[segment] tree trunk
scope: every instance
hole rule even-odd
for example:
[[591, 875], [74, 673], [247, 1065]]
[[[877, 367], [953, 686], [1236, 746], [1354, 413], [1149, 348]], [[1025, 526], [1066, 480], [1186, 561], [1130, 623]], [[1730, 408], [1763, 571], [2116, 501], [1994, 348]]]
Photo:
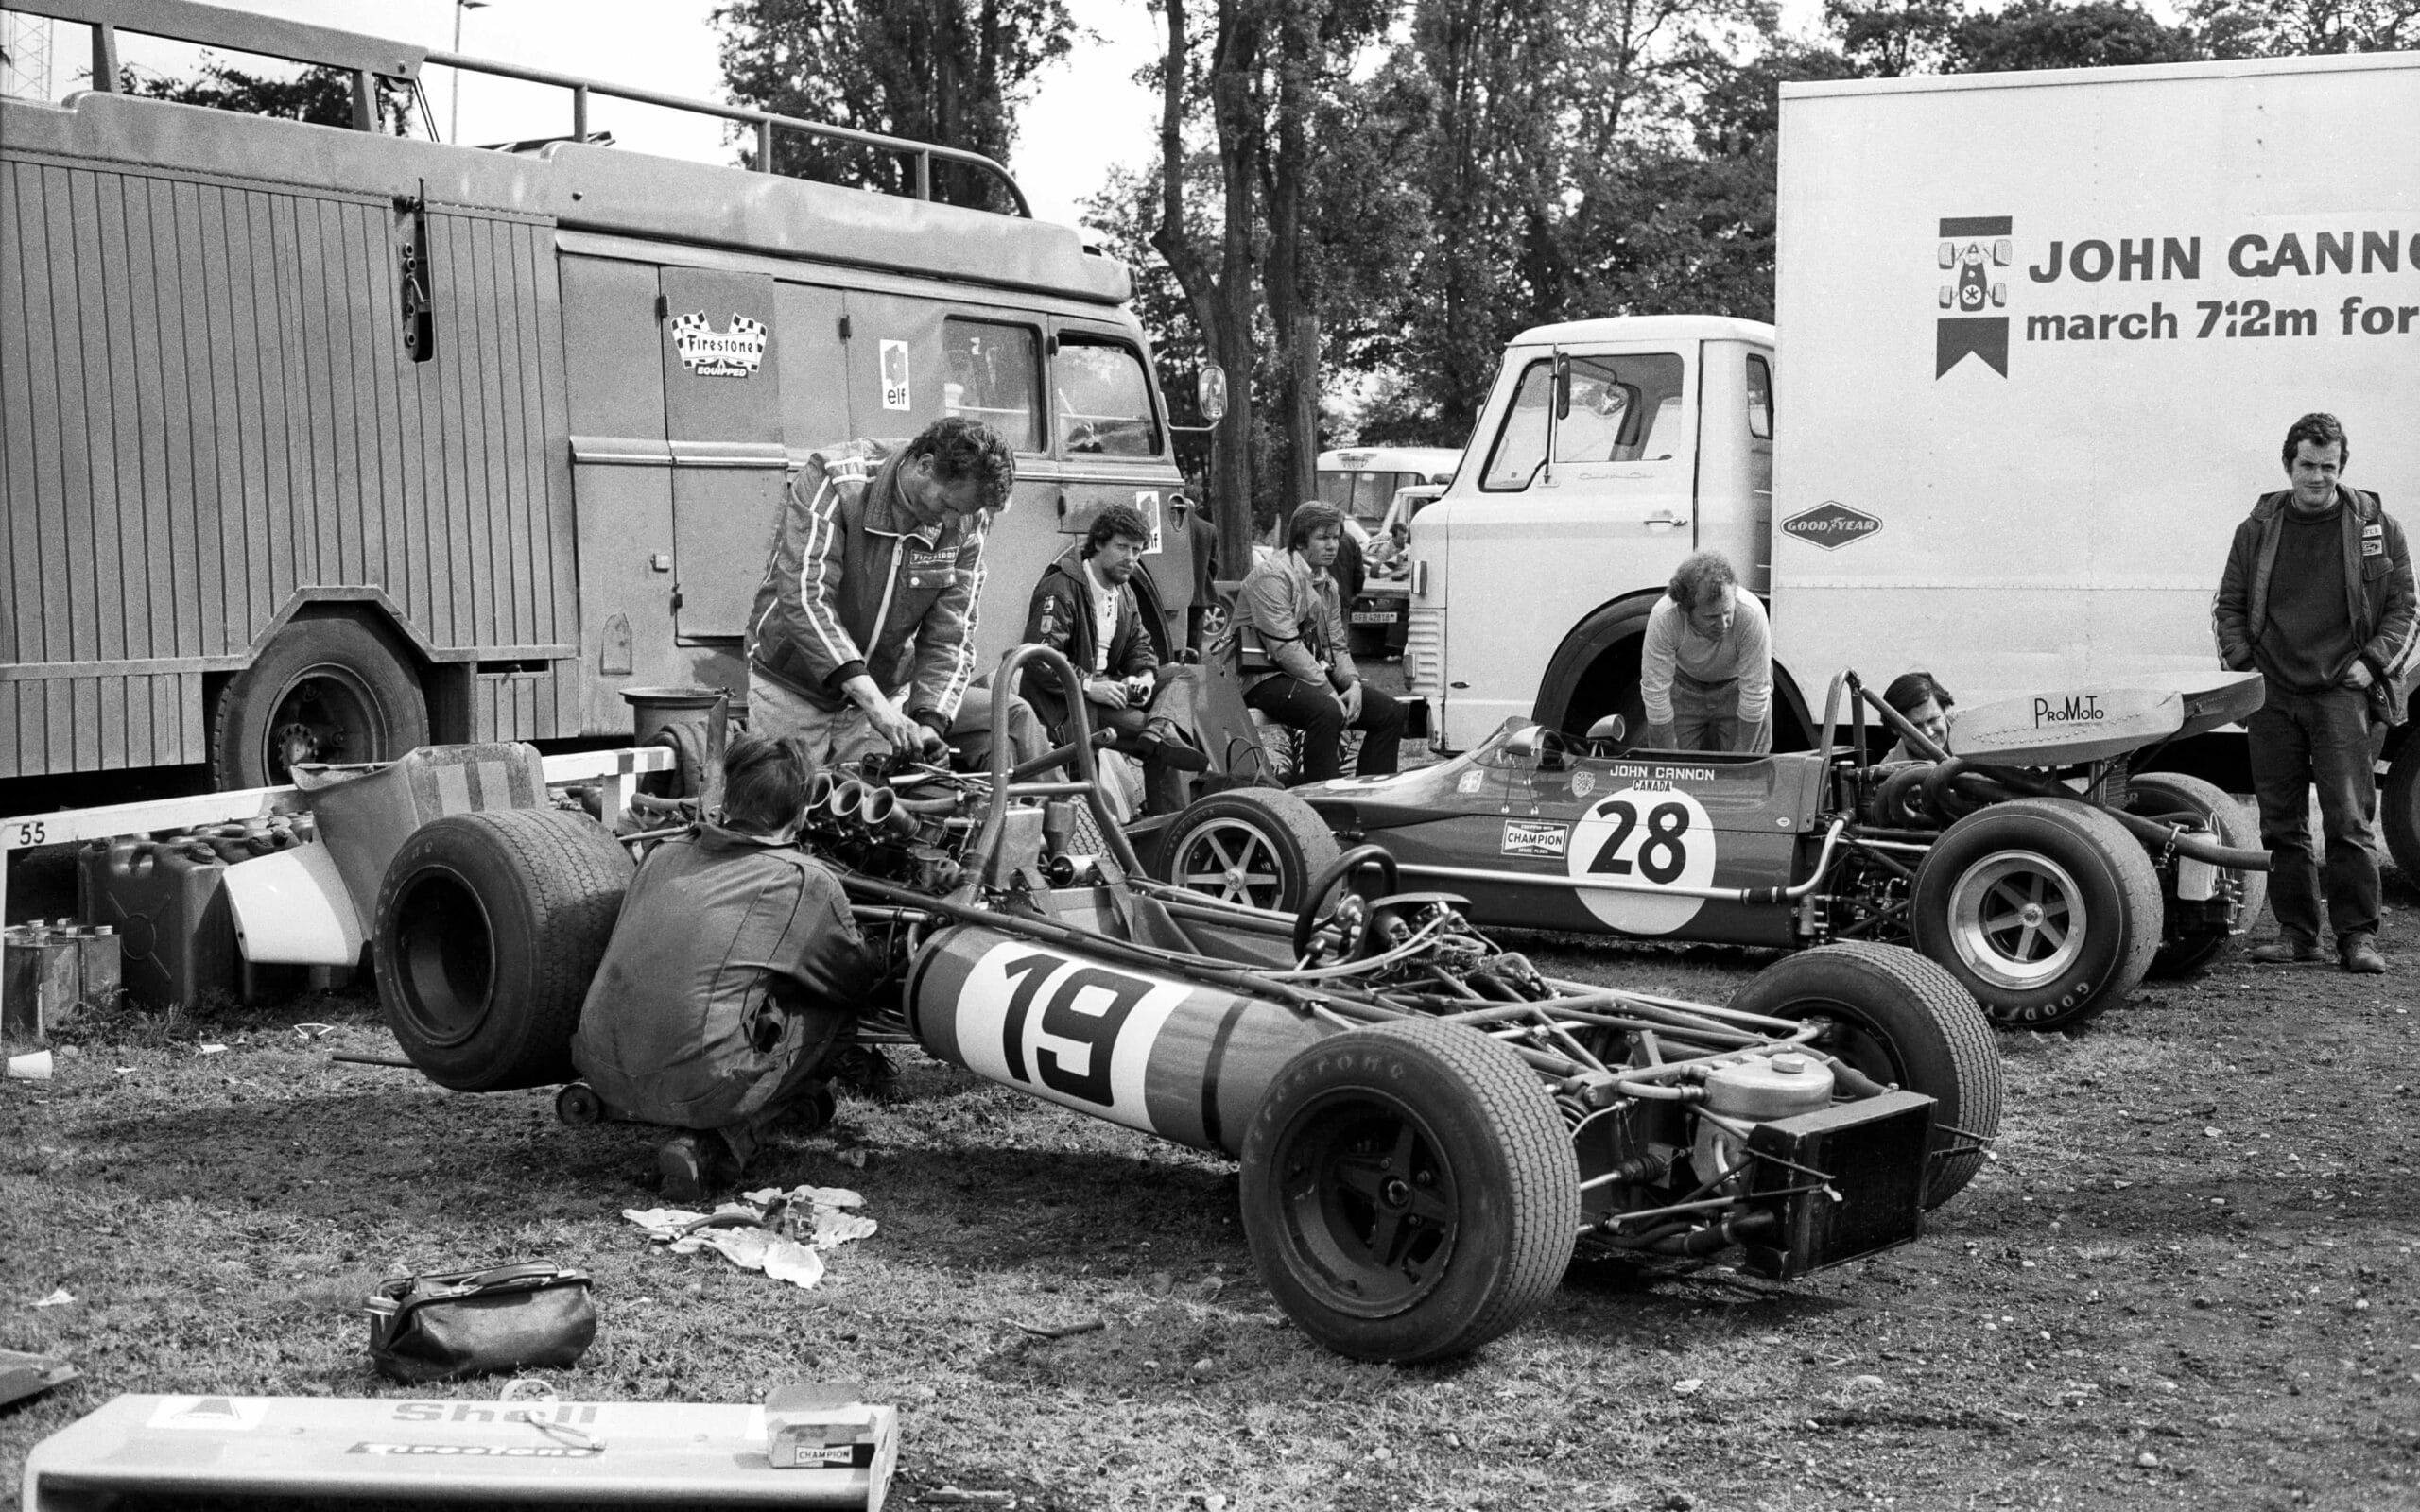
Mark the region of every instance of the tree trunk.
[[1319, 379], [1318, 264], [1314, 249], [1305, 245], [1310, 165], [1309, 123], [1313, 74], [1320, 46], [1318, 5], [1309, 0], [1296, 0], [1280, 23], [1275, 143], [1266, 187], [1270, 237], [1265, 282], [1270, 318], [1280, 348], [1281, 406], [1286, 449], [1279, 513], [1281, 527], [1296, 505], [1316, 496]]

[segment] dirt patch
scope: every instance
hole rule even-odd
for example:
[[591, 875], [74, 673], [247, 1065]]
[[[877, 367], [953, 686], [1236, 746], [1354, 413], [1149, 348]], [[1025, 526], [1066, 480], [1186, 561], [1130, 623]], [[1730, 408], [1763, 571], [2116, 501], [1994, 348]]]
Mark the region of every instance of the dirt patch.
[[[813, 1181], [860, 1190], [882, 1231], [839, 1252], [814, 1293], [650, 1247], [618, 1212], [653, 1202], [648, 1131], [556, 1125], [544, 1091], [458, 1097], [404, 1072], [329, 1063], [329, 1050], [390, 1050], [366, 996], [332, 997], [174, 1028], [129, 1017], [79, 1030], [53, 1083], [0, 1085], [0, 1201], [10, 1214], [0, 1346], [65, 1352], [86, 1379], [0, 1418], [0, 1484], [14, 1484], [32, 1443], [122, 1390], [405, 1396], [367, 1368], [360, 1299], [383, 1273], [546, 1257], [597, 1275], [600, 1341], [558, 1389], [589, 1400], [752, 1400], [788, 1379], [860, 1379], [904, 1410], [900, 1506], [949, 1488], [1009, 1491], [1022, 1507], [1436, 1508], [2259, 1507], [2420, 1507], [2420, 1330], [2411, 1312], [2420, 1228], [2420, 936], [2411, 890], [2394, 882], [2383, 938], [2396, 970], [2385, 979], [2234, 963], [2151, 989], [2075, 1035], [2001, 1037], [2012, 1095], [1996, 1157], [1913, 1246], [1786, 1287], [1717, 1270], [1665, 1281], [1584, 1263], [1534, 1322], [1463, 1363], [1410, 1370], [1360, 1365], [1323, 1352], [1280, 1317], [1250, 1267], [1229, 1167], [906, 1057], [895, 1099], [847, 1102], [833, 1130], [782, 1140], [761, 1169], [767, 1184]], [[1683, 995], [1723, 997], [1770, 956], [1525, 939], [1549, 971]], [[493, 1397], [493, 1382], [439, 1394]], [[31, 1306], [62, 1286], [74, 1304]]]

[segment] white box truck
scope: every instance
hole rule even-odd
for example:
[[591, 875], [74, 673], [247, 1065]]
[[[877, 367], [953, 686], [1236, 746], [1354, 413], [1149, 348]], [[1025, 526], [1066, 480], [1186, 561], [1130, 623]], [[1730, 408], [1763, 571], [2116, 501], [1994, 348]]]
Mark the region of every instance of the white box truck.
[[[1772, 605], [1777, 648], [1776, 746], [1811, 739], [1825, 682], [1848, 666], [1878, 683], [1910, 667], [1928, 668], [1968, 703], [1994, 692], [2170, 679], [2217, 667], [2208, 611], [2232, 530], [2260, 493], [2286, 486], [2278, 451], [2290, 422], [2315, 408], [2338, 414], [2350, 435], [2349, 482], [2377, 491], [2409, 528], [2420, 528], [2420, 53], [1796, 85], [1783, 87], [1777, 328], [1711, 317], [1664, 316], [1565, 322], [1515, 336], [1453, 485], [1412, 525], [1408, 679], [1443, 748], [1468, 748], [1512, 715], [1578, 731], [1610, 712], [1636, 716], [1638, 648], [1648, 609], [1687, 550], [1720, 548]], [[2420, 874], [2420, 743], [2405, 726], [2387, 744], [2385, 832], [2402, 865]], [[2247, 791], [2238, 729], [2171, 747], [2152, 758]]]
[[[2292, 421], [2314, 409], [2339, 415], [2350, 440], [2346, 482], [2377, 492], [2408, 528], [2420, 526], [2420, 53], [1784, 86], [1776, 317], [1789, 398], [1774, 453], [1773, 615], [1776, 643], [1801, 673], [1854, 663], [1877, 676], [1924, 665], [1960, 695], [2214, 667], [2210, 607], [2233, 530], [2261, 493], [2286, 487], [2280, 446]], [[2398, 854], [2411, 868], [2420, 747], [2404, 728], [2388, 751], [2401, 762]], [[2244, 792], [2239, 730], [2181, 754]]]

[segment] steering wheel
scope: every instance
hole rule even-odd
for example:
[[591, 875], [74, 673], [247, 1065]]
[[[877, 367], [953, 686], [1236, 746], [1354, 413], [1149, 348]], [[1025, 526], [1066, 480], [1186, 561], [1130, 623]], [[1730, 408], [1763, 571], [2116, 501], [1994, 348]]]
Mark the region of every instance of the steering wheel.
[[1398, 868], [1393, 856], [1379, 845], [1366, 844], [1347, 851], [1322, 870], [1308, 888], [1295, 920], [1292, 941], [1295, 957], [1299, 961], [1308, 951], [1312, 936], [1322, 918], [1322, 907], [1330, 893], [1365, 866], [1375, 866], [1382, 874], [1378, 890], [1374, 894], [1357, 887], [1353, 890], [1364, 899], [1388, 897], [1397, 889]]

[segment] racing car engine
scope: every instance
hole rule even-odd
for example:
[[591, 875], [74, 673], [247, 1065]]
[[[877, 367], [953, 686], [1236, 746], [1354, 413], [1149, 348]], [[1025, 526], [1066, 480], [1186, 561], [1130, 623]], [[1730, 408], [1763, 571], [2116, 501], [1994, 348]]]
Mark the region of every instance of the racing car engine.
[[1747, 1163], [1747, 1135], [1754, 1125], [1821, 1111], [1830, 1106], [1836, 1079], [1829, 1066], [1810, 1056], [1787, 1054], [1765, 1057], [1747, 1057], [1708, 1068], [1704, 1079], [1705, 1099], [1700, 1109], [1691, 1161], [1702, 1180], [1715, 1181]]

